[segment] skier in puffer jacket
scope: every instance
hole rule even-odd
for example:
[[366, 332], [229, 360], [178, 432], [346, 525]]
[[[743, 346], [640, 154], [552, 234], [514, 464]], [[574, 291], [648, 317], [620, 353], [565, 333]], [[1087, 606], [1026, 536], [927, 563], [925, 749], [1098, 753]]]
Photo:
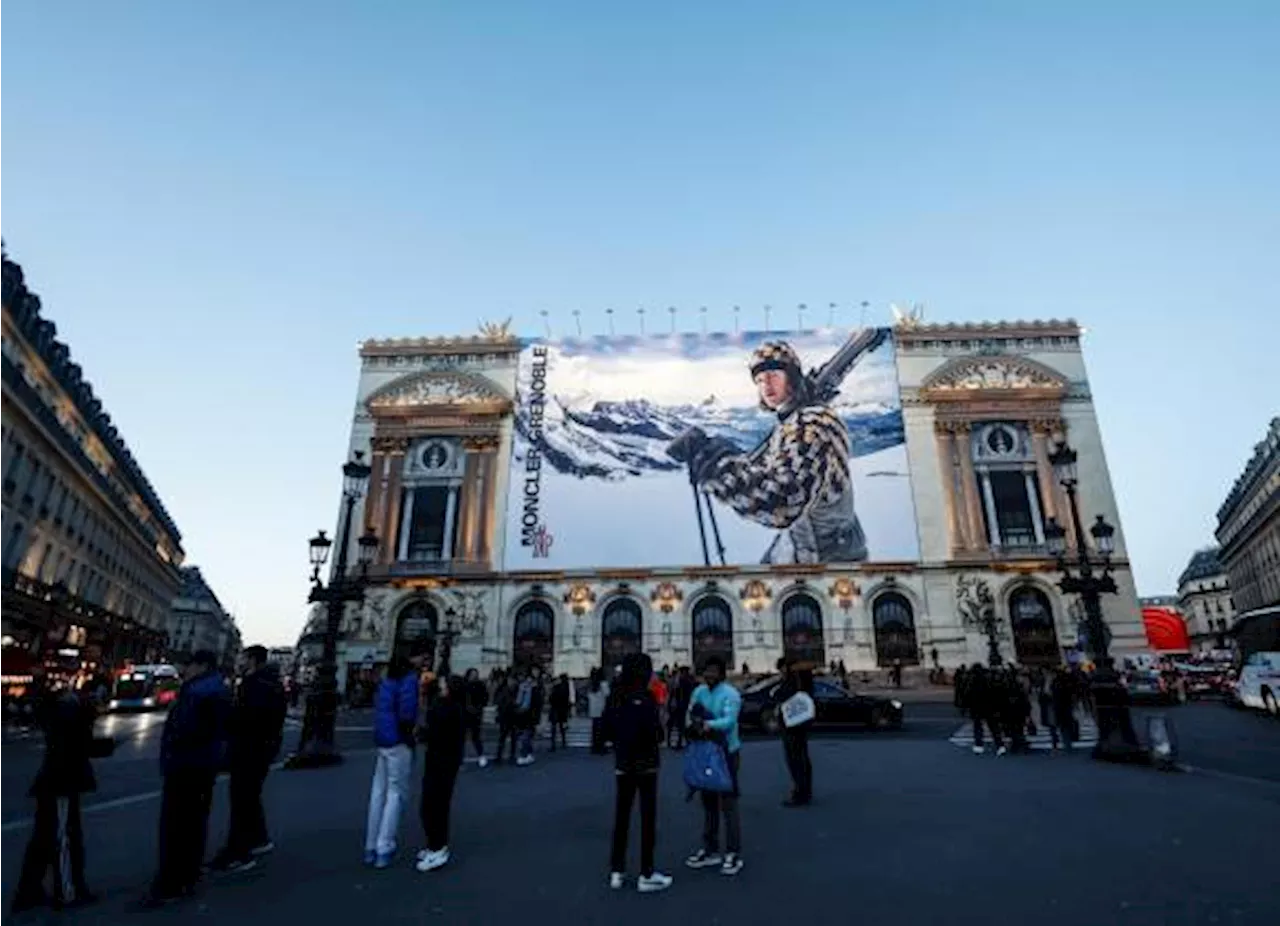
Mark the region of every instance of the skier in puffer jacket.
[[849, 435], [843, 422], [830, 407], [813, 399], [798, 356], [787, 342], [772, 341], [761, 344], [751, 355], [750, 371], [759, 392], [762, 407], [777, 414], [778, 423], [759, 452], [744, 453], [729, 439], [708, 436], [695, 429], [674, 443], [668, 452], [673, 458], [687, 462], [694, 482], [747, 519], [781, 530], [761, 562], [770, 563], [860, 562], [868, 557], [865, 535], [855, 510], [850, 467]]

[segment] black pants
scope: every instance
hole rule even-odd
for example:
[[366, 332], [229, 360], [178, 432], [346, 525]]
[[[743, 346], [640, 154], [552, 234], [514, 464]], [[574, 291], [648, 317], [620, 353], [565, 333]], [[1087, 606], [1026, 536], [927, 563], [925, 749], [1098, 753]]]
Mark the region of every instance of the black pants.
[[591, 718], [591, 752], [598, 755], [607, 753], [605, 741], [603, 718]]
[[482, 724], [482, 716], [479, 714], [467, 714], [465, 720], [465, 729], [466, 735], [470, 740], [476, 753], [477, 757], [484, 757], [484, 748], [481, 734]]
[[68, 796], [58, 797], [50, 795], [37, 797], [33, 830], [24, 855], [16, 900], [17, 904], [37, 903], [49, 896], [44, 887], [46, 873], [52, 871], [53, 891], [51, 896], [55, 903], [68, 904], [89, 895], [84, 876], [85, 859], [79, 793]]
[[656, 834], [657, 773], [637, 774], [618, 773], [616, 777], [616, 803], [610, 864], [612, 872], [625, 872], [631, 811], [635, 796], [639, 794], [640, 822], [640, 872], [642, 876], [653, 875]]
[[720, 824], [723, 817], [726, 839], [726, 850], [733, 855], [741, 852], [740, 814], [738, 790], [740, 763], [740, 752], [733, 752], [728, 755], [730, 771], [734, 787], [733, 792], [721, 793], [704, 790], [700, 792], [704, 811], [703, 848], [709, 853], [718, 853], [720, 844]]
[[505, 748], [507, 743], [510, 742], [512, 758], [515, 758], [517, 754], [516, 731], [515, 725], [510, 722], [501, 722], [499, 726], [499, 733], [496, 757], [496, 761], [501, 762]]
[[550, 717], [550, 728], [551, 750], [555, 752], [556, 746], [557, 732], [559, 735], [562, 748], [567, 748], [567, 736], [568, 714], [553, 713]]
[[983, 727], [984, 723], [989, 730], [997, 748], [1003, 748], [1004, 742], [999, 721], [988, 714], [979, 713], [975, 711], [973, 715], [974, 738], [975, 746], [984, 747]]
[[684, 722], [684, 712], [676, 705], [671, 707], [667, 723], [667, 743], [669, 747], [683, 749], [686, 744]]
[[164, 779], [160, 820], [159, 847], [159, 866], [151, 889], [152, 895], [159, 898], [175, 896], [194, 888], [198, 882], [204, 857], [212, 795], [216, 774], [209, 770], [182, 770], [170, 772]]
[[813, 774], [808, 745], [808, 727], [800, 729], [784, 731], [782, 738], [787, 766], [793, 782], [793, 790], [792, 799], [798, 802], [807, 802], [812, 799], [812, 778]]
[[243, 861], [249, 858], [253, 850], [267, 844], [270, 840], [267, 830], [262, 794], [269, 767], [265, 760], [232, 767], [229, 781], [230, 819], [226, 850], [226, 856], [231, 860]]
[[458, 765], [451, 763], [441, 765], [428, 762], [424, 769], [420, 799], [420, 814], [426, 842], [426, 848], [430, 851], [438, 851], [447, 847], [449, 842], [451, 802], [459, 769]]

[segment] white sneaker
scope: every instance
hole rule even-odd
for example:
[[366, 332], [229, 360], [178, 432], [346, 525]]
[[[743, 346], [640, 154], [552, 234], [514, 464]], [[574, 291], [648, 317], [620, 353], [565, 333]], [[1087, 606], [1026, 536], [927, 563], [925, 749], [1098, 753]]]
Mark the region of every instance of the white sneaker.
[[978, 755], [985, 755], [985, 749], [984, 747], [976, 745], [972, 747], [973, 754]]
[[621, 889], [624, 885], [624, 874], [620, 872], [612, 872], [610, 875], [609, 884], [610, 888], [614, 890]]
[[486, 768], [490, 761], [484, 756], [479, 756], [477, 764], [480, 769]]
[[1008, 750], [1006, 746], [1002, 746], [997, 749], [996, 756], [1003, 756], [1007, 754]]
[[431, 854], [429, 850], [425, 849], [419, 849], [416, 855], [416, 863], [421, 863]]
[[449, 862], [451, 856], [449, 849], [447, 847], [435, 852], [426, 852], [423, 858], [419, 860], [416, 866], [417, 871], [424, 873], [441, 868]]
[[638, 879], [637, 884], [637, 890], [641, 893], [657, 892], [667, 890], [673, 883], [673, 877], [656, 871], [648, 876], [643, 876]]
[[686, 866], [693, 869], [698, 869], [712, 867], [718, 867], [722, 865], [724, 860], [723, 856], [717, 852], [708, 852], [704, 849], [699, 849], [687, 858], [685, 862]]

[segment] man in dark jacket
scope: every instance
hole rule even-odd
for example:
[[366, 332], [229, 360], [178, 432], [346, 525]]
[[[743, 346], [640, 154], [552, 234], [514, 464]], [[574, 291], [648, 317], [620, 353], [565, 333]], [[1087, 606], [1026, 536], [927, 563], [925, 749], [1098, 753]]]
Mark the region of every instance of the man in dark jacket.
[[199, 879], [206, 845], [208, 822], [215, 779], [227, 760], [228, 720], [231, 708], [230, 692], [217, 668], [217, 657], [209, 650], [196, 651], [183, 669], [183, 683], [166, 721], [161, 740], [161, 767], [164, 778], [160, 822], [158, 871], [143, 906], [155, 906], [191, 895]]
[[[784, 806], [793, 807], [805, 806], [812, 801], [812, 764], [810, 759], [808, 742], [812, 719], [789, 726], [782, 726], [782, 738], [785, 760], [793, 782], [792, 795], [784, 801]], [[778, 661], [778, 669], [784, 673], [783, 681], [775, 691], [773, 697], [781, 716], [783, 705], [800, 692], [813, 697], [813, 681], [810, 670], [798, 668], [793, 661], [784, 658]]]
[[556, 740], [558, 732], [562, 747], [567, 749], [567, 728], [570, 716], [572, 695], [572, 687], [568, 674], [561, 674], [552, 686], [549, 701], [551, 750], [556, 751]]
[[271, 764], [279, 754], [287, 708], [285, 696], [276, 671], [267, 662], [268, 653], [265, 647], [257, 645], [244, 649], [240, 658], [241, 677], [234, 695], [229, 728], [230, 816], [226, 846], [219, 852], [212, 865], [216, 871], [245, 871], [258, 866], [257, 858], [275, 849], [267, 830], [262, 798], [263, 787]]
[[[14, 913], [45, 905], [57, 907], [81, 906], [96, 900], [86, 885], [84, 874], [84, 850], [80, 808], [80, 794], [96, 790], [96, 782], [90, 761], [96, 710], [69, 688], [42, 692], [34, 707], [34, 718], [44, 734], [45, 750], [43, 761], [28, 794], [36, 799], [35, 821], [23, 861], [19, 885], [12, 909]], [[45, 874], [51, 870], [53, 874], [53, 894], [46, 893], [44, 886]]]
[[1000, 717], [1001, 698], [998, 680], [999, 670], [990, 670], [978, 663], [974, 663], [968, 675], [966, 702], [973, 723], [974, 735], [974, 754], [984, 754], [984, 725], [990, 732], [997, 748], [997, 755], [1003, 755], [1007, 752], [1002, 733]]

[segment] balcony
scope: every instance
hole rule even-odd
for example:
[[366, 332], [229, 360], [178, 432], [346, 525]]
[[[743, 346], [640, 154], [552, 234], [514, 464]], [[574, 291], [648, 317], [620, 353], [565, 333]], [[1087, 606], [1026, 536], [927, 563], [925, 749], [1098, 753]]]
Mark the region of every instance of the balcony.
[[444, 559], [437, 557], [417, 557], [386, 564], [371, 564], [368, 568], [368, 576], [371, 582], [389, 581], [394, 579], [423, 578], [482, 575], [493, 571], [491, 562], [458, 558]]

